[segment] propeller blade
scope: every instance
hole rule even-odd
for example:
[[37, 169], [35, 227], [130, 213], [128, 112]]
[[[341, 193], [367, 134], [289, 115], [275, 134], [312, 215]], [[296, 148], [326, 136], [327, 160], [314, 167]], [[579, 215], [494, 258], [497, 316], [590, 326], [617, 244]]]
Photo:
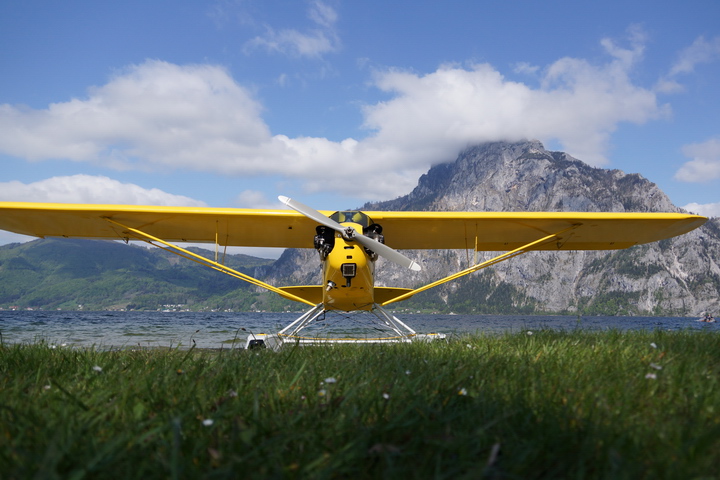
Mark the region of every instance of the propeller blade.
[[420, 271], [421, 267], [418, 263], [412, 260], [390, 247], [362, 234], [354, 236], [353, 241], [354, 240], [361, 244], [366, 248], [383, 257], [391, 261], [414, 271]]
[[284, 204], [290, 208], [295, 210], [305, 216], [344, 235], [348, 234], [348, 227], [344, 227], [333, 220], [310, 207], [288, 197], [280, 196], [277, 198]]
[[395, 263], [415, 271], [420, 271], [421, 267], [418, 263], [412, 260], [395, 250], [377, 241], [358, 232], [352, 227], [345, 227], [310, 207], [288, 197], [282, 196], [277, 197], [282, 203], [307, 217], [340, 233], [348, 240], [357, 242], [379, 255]]

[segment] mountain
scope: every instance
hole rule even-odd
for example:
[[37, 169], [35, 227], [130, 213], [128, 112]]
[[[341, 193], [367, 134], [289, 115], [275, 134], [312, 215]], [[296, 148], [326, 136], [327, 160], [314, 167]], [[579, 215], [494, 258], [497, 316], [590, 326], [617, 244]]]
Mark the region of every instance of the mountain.
[[[712, 218], [702, 227], [683, 236], [625, 250], [606, 252], [531, 252], [415, 296], [396, 308], [467, 313], [544, 313], [626, 315], [698, 315], [706, 311], [718, 314], [720, 282], [720, 221]], [[162, 250], [106, 241], [48, 239], [0, 247], [0, 307], [83, 309], [150, 309], [167, 308], [255, 310], [281, 310], [300, 306]], [[656, 185], [639, 175], [592, 167], [562, 152], [549, 152], [537, 140], [513, 143], [497, 142], [474, 146], [461, 153], [454, 162], [436, 165], [420, 178], [417, 187], [409, 194], [389, 201], [364, 204], [362, 210], [500, 211], [531, 211], [680, 212]], [[404, 251], [423, 265], [422, 272], [410, 272], [382, 259], [378, 260], [376, 280], [380, 286], [416, 287], [458, 271], [498, 253], [446, 250]], [[240, 255], [227, 255], [225, 264], [276, 285], [319, 284], [321, 275], [317, 253], [312, 250], [287, 250], [276, 262]], [[210, 258], [213, 252], [195, 249]], [[392, 247], [392, 238], [386, 237], [386, 243]]]
[[[255, 293], [247, 284], [157, 248], [150, 249], [120, 242], [71, 239], [43, 239], [21, 244], [11, 244], [0, 247], [0, 308], [69, 309], [101, 310], [116, 309], [193, 309], [197, 310], [218, 309], [246, 310], [277, 307], [275, 296]], [[224, 264], [252, 275], [255, 269], [273, 261], [242, 255], [226, 255]], [[191, 248], [193, 252], [211, 258], [213, 253], [203, 249]]]
[[[416, 296], [404, 305], [414, 308], [473, 313], [569, 313], [619, 315], [698, 315], [705, 311], [717, 312], [720, 307], [718, 292], [720, 288], [720, 222], [712, 218], [703, 227], [680, 237], [624, 250], [607, 252], [531, 252]], [[514, 143], [497, 142], [474, 146], [461, 153], [454, 162], [436, 165], [420, 178], [418, 185], [410, 194], [389, 201], [365, 204], [361, 210], [509, 211], [681, 212], [656, 185], [640, 175], [592, 167], [565, 153], [548, 151], [537, 140]], [[407, 253], [423, 265], [423, 272], [411, 272], [379, 259], [376, 277], [379, 285], [413, 287], [438, 279], [475, 263], [473, 251], [432, 250]], [[315, 252], [287, 251], [267, 272], [268, 277], [285, 283], [318, 284], [320, 274]], [[493, 257], [497, 253], [479, 252], [477, 261]], [[392, 247], [392, 238], [386, 238], [386, 243]]]

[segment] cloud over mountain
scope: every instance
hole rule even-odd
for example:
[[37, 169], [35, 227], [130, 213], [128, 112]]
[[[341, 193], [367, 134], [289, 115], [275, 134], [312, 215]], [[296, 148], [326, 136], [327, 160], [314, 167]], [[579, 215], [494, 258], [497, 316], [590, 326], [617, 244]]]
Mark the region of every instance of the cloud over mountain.
[[[440, 159], [450, 159], [468, 145], [488, 141], [533, 138], [557, 143], [574, 156], [594, 165], [606, 165], [609, 136], [622, 121], [640, 124], [663, 117], [668, 111], [652, 90], [635, 84], [631, 76], [632, 68], [643, 58], [644, 37], [633, 30], [625, 46], [606, 38], [600, 43], [606, 55], [604, 63], [566, 57], [545, 66], [526, 66], [518, 71], [531, 75], [525, 83], [507, 78], [491, 64], [446, 65], [426, 74], [389, 68], [375, 71], [372, 85], [386, 95], [386, 99], [362, 106], [363, 122], [356, 138], [334, 141], [324, 137], [292, 136], [272, 131], [263, 119], [263, 106], [253, 90], [238, 83], [224, 67], [207, 64], [179, 65], [154, 59], [125, 68], [103, 85], [90, 88], [85, 98], [75, 98], [38, 109], [6, 104], [0, 106], [0, 153], [33, 161], [60, 159], [92, 163], [119, 170], [163, 171], [176, 170], [209, 172], [229, 176], [278, 176], [298, 182], [308, 191], [347, 189], [348, 179], [369, 198], [389, 198], [410, 190], [419, 175]], [[333, 12], [317, 7], [315, 21], [326, 37], [335, 23]]]

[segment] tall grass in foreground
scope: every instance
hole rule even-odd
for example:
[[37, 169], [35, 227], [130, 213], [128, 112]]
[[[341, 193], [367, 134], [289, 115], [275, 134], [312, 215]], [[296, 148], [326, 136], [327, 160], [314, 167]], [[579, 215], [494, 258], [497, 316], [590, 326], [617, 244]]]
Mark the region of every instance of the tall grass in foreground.
[[157, 349], [100, 351], [51, 348], [46, 344], [1, 346], [0, 351], [0, 478], [388, 478], [466, 478], [717, 478], [720, 467], [720, 334], [703, 332], [563, 332], [541, 331], [492, 336], [467, 336], [445, 343], [394, 345], [347, 345], [287, 349], [278, 353], [265, 350], [190, 351]]

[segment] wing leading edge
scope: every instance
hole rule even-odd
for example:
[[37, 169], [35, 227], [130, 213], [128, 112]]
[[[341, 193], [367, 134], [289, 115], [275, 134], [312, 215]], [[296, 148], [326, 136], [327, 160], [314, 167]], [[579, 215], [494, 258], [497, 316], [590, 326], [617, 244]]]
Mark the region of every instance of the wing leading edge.
[[[687, 233], [706, 222], [706, 217], [681, 213], [595, 213], [573, 212], [402, 212], [364, 211], [373, 221], [382, 225], [387, 244], [397, 249], [473, 249], [483, 251], [505, 251], [514, 249], [547, 235], [565, 231], [558, 239], [539, 248], [545, 250], [592, 250], [619, 249], [660, 240]], [[31, 236], [112, 239], [134, 238], [121, 224], [171, 242], [216, 243], [221, 245], [296, 248], [312, 248], [316, 223], [300, 214], [289, 210], [143, 206], [0, 202], [0, 229]], [[332, 211], [321, 211], [325, 215], [332, 215]]]

